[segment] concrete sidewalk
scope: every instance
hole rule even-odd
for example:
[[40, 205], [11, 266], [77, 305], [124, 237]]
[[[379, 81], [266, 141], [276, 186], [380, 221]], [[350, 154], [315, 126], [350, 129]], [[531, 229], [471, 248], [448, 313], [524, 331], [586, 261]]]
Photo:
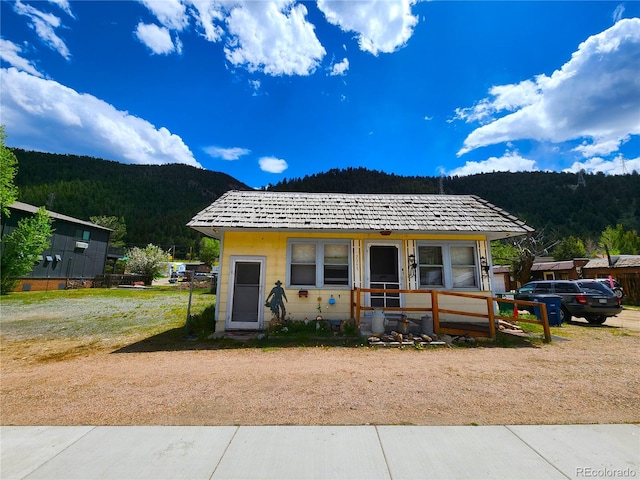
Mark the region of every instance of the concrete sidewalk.
[[96, 427], [75, 426], [65, 427], [0, 427], [0, 478], [5, 479], [275, 479], [493, 479], [640, 478], [640, 425], [572, 425], [568, 426], [466, 426], [449, 427], [429, 426], [244, 426], [200, 427], [196, 426]]

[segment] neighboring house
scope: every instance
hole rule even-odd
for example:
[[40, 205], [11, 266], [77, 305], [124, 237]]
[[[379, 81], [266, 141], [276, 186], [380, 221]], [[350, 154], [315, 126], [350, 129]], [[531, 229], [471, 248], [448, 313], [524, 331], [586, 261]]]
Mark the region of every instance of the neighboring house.
[[[18, 291], [63, 289], [80, 286], [90, 286], [95, 276], [104, 273], [109, 237], [112, 230], [92, 223], [54, 212], [48, 211], [52, 221], [52, 227], [54, 231], [49, 242], [50, 247], [44, 251], [30, 273], [22, 278], [17, 288]], [[38, 207], [20, 202], [16, 202], [9, 206], [10, 216], [6, 218], [2, 216], [2, 236], [9, 234], [14, 230], [21, 219], [32, 216], [38, 211]]]
[[[321, 314], [325, 320], [344, 320], [352, 317], [354, 288], [461, 291], [484, 296], [491, 296], [490, 267], [490, 241], [529, 233], [533, 230], [515, 217], [475, 196], [308, 193], [287, 193], [255, 191], [229, 191], [195, 216], [187, 225], [208, 236], [221, 239], [220, 258], [215, 317], [217, 331], [241, 329], [259, 330], [267, 327], [272, 317], [271, 304], [266, 303], [274, 294], [286, 309], [286, 318], [294, 320], [314, 319]], [[404, 308], [424, 305], [430, 295], [376, 292], [364, 294], [364, 305], [381, 308]], [[441, 309], [467, 301], [460, 297], [453, 297]]]
[[[546, 261], [546, 259], [537, 259], [532, 267], [530, 281], [539, 280], [573, 280], [585, 278], [606, 278], [610, 276], [621, 284], [625, 293], [625, 303], [640, 304], [640, 255], [613, 255], [609, 258], [595, 258], [591, 259], [581, 258], [565, 261]], [[509, 266], [493, 266], [493, 284], [495, 292], [507, 292], [515, 290], [520, 287], [514, 279]]]
[[598, 258], [589, 260], [583, 267], [583, 274], [585, 278], [608, 278], [609, 275], [620, 283], [625, 293], [624, 302], [635, 305], [640, 304], [640, 255], [611, 255], [610, 258]]

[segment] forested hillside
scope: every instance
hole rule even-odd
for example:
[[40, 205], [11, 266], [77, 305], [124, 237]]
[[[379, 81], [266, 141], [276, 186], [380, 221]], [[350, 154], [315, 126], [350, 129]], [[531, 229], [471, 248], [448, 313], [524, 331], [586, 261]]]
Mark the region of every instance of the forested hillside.
[[501, 172], [459, 177], [405, 177], [359, 168], [350, 168], [345, 170], [332, 170], [298, 179], [285, 180], [271, 187], [274, 191], [324, 191], [354, 193], [439, 193], [441, 188], [444, 194], [473, 194], [485, 199], [524, 220], [536, 229], [544, 229], [547, 234], [560, 238], [572, 235], [585, 239], [597, 239], [606, 227], [621, 224], [628, 230], [640, 231], [640, 177], [637, 173], [621, 176], [606, 176], [602, 174], [584, 175], [585, 186], [578, 186], [578, 175], [568, 173], [522, 172], [513, 173]]
[[206, 207], [226, 191], [233, 189], [249, 189], [249, 187], [228, 175], [179, 164], [161, 165], [130, 165], [84, 156], [62, 155], [12, 149], [18, 160], [18, 172], [15, 182], [20, 192], [19, 200], [37, 206], [46, 205], [50, 210], [85, 220], [92, 216], [109, 216], [124, 217], [127, 231], [125, 241], [128, 246], [143, 246], [153, 243], [167, 249], [175, 247], [177, 257], [184, 258], [189, 251], [196, 249], [203, 235], [185, 226], [195, 213]]
[[[89, 157], [51, 154], [13, 149], [19, 161], [16, 183], [20, 190], [20, 200], [37, 206], [44, 205], [57, 212], [86, 220], [93, 216], [109, 216], [124, 217], [127, 230], [125, 241], [128, 246], [145, 246], [150, 242], [168, 249], [175, 245], [177, 256], [183, 256], [191, 250], [196, 254], [201, 234], [184, 226], [194, 215], [230, 189], [250, 189], [247, 185], [225, 174], [176, 164], [159, 166], [128, 165]], [[278, 191], [340, 192], [351, 193], [438, 193], [442, 189], [445, 194], [472, 194], [477, 195], [521, 218], [534, 227], [558, 239], [571, 235], [596, 241], [607, 226], [623, 225], [625, 229], [640, 232], [640, 176], [636, 173], [622, 176], [584, 175], [586, 185], [578, 187], [578, 175], [565, 173], [528, 172], [483, 174], [464, 177], [405, 177], [359, 168], [336, 169], [298, 179], [285, 180], [268, 188]]]

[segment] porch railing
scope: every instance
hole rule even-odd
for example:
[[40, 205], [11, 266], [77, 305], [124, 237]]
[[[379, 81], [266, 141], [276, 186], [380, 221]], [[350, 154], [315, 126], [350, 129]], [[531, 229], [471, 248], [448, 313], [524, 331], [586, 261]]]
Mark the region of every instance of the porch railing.
[[[355, 319], [358, 330], [360, 329], [360, 321], [363, 311], [370, 311], [381, 309], [386, 312], [396, 312], [400, 313], [413, 312], [431, 312], [435, 334], [447, 333], [456, 334], [468, 333], [469, 329], [461, 327], [441, 326], [440, 314], [449, 314], [486, 320], [488, 332], [476, 331], [472, 332], [476, 336], [488, 336], [496, 340], [497, 334], [497, 329], [496, 325], [498, 320], [516, 321], [542, 325], [546, 342], [551, 342], [551, 336], [547, 311], [545, 303], [510, 299], [460, 292], [437, 290], [381, 289], [354, 287], [351, 291], [351, 318]], [[395, 294], [420, 295], [425, 298], [424, 305], [409, 307], [376, 307], [364, 305], [362, 299], [362, 293]], [[460, 297], [481, 302], [486, 309], [486, 313], [477, 311], [466, 310], [446, 309], [440, 307], [439, 299], [446, 296]], [[519, 318], [517, 312], [520, 305], [532, 306], [540, 308], [540, 319], [533, 319]], [[513, 316], [504, 316], [496, 313], [496, 302], [514, 304]], [[477, 305], [476, 301], [471, 303]]]

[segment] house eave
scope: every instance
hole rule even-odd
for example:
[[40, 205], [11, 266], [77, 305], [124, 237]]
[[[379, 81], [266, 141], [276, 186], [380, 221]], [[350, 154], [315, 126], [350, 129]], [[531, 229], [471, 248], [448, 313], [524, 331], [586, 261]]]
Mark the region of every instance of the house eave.
[[188, 224], [188, 226], [212, 238], [220, 239], [225, 232], [236, 232], [259, 233], [263, 232], [276, 233], [301, 234], [320, 234], [335, 235], [339, 234], [368, 235], [373, 235], [382, 237], [397, 236], [416, 236], [420, 235], [443, 236], [456, 236], [485, 237], [489, 241], [525, 235], [530, 232], [498, 232], [474, 230], [417, 230], [387, 228], [379, 229], [317, 228], [299, 228], [281, 227], [275, 226], [270, 228], [258, 227], [213, 227], [209, 225]]

